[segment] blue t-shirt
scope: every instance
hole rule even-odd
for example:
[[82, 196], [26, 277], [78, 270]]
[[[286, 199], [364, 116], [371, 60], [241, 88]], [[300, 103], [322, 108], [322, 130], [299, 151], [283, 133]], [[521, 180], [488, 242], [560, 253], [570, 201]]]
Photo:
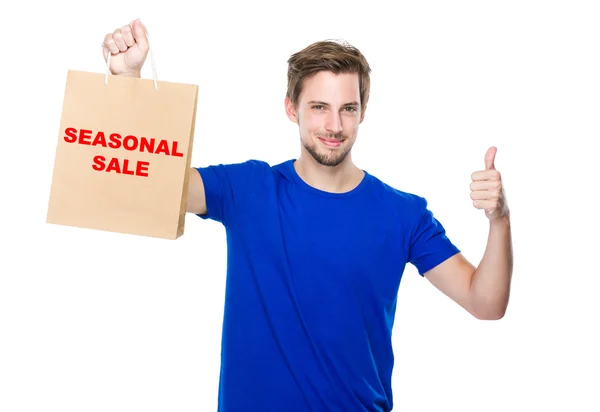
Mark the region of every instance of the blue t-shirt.
[[349, 192], [338, 194], [321, 191], [305, 183], [296, 172], [292, 160], [273, 166], [257, 159], [241, 163], [197, 168], [205, 186], [207, 214], [200, 217], [221, 222], [225, 229], [228, 255], [219, 394], [219, 412], [322, 412], [391, 411], [393, 405], [391, 383], [393, 365], [392, 330], [400, 281], [407, 262], [415, 265], [421, 275], [460, 251], [448, 239], [442, 226], [428, 209], [424, 198], [394, 189], [367, 172], [359, 185]]

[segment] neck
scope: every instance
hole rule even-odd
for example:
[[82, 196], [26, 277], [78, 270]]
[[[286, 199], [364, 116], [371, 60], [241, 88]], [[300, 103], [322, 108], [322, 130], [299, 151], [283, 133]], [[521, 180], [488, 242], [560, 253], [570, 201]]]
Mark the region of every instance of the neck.
[[332, 193], [344, 193], [352, 190], [360, 183], [364, 176], [364, 172], [352, 163], [350, 152], [342, 163], [336, 166], [324, 166], [317, 162], [310, 154], [302, 152], [300, 156], [294, 163], [294, 167], [301, 179], [309, 185], [320, 190]]

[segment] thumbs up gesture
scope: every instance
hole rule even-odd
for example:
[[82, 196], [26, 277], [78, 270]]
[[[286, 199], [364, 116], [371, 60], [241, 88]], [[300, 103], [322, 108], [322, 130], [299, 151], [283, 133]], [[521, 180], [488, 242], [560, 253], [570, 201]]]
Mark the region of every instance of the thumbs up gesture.
[[497, 150], [497, 147], [490, 147], [485, 156], [485, 170], [477, 171], [472, 174], [472, 182], [470, 186], [471, 192], [471, 197], [474, 207], [478, 209], [484, 209], [487, 217], [491, 220], [495, 220], [508, 215], [509, 213], [500, 172], [495, 169], [494, 162]]

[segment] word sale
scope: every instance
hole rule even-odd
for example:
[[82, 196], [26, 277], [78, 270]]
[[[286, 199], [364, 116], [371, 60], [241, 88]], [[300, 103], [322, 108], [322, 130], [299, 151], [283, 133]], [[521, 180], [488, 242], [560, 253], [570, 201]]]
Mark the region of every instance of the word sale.
[[[77, 143], [82, 145], [99, 146], [106, 148], [117, 149], [123, 149], [130, 151], [146, 152], [152, 154], [162, 154], [168, 156], [179, 157], [183, 157], [183, 153], [178, 152], [178, 142], [174, 141], [169, 143], [168, 140], [143, 137], [137, 137], [133, 135], [127, 135], [123, 137], [121, 134], [115, 133], [109, 134], [107, 138], [103, 131], [98, 131], [94, 134], [92, 130], [78, 129], [71, 127], [65, 129], [64, 140], [68, 143]], [[93, 157], [92, 162], [92, 168], [97, 171], [113, 172], [120, 174], [148, 177], [150, 162], [146, 161], [130, 161], [130, 159], [122, 159], [115, 157], [108, 159], [104, 156], [98, 155]]]

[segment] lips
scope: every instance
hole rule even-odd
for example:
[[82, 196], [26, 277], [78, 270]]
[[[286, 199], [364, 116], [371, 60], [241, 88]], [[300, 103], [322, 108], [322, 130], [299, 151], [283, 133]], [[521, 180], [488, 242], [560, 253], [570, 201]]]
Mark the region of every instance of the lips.
[[343, 140], [335, 139], [330, 139], [319, 137], [318, 137], [321, 142], [325, 145], [329, 147], [336, 147], [340, 146]]

